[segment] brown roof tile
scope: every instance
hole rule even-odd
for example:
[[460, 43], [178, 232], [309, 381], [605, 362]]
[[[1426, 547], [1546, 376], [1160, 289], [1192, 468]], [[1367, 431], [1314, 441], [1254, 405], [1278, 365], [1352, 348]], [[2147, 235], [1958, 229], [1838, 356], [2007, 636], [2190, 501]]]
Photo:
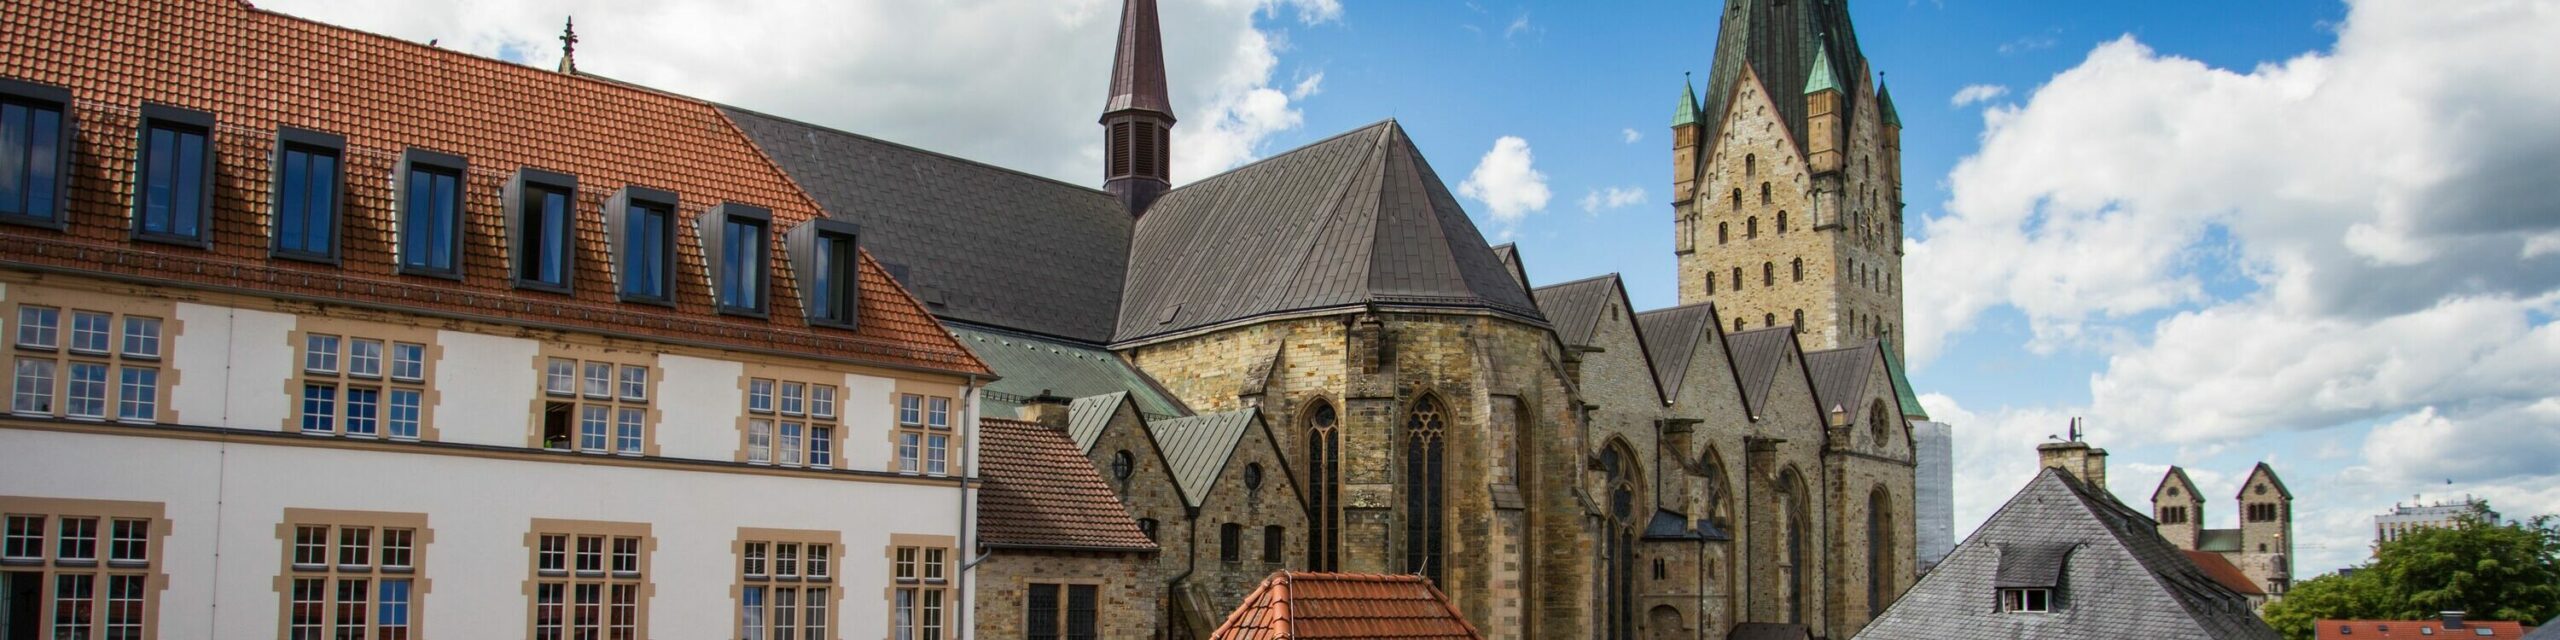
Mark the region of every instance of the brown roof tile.
[[1212, 640], [1345, 639], [1478, 639], [1482, 637], [1440, 590], [1421, 576], [1280, 571], [1269, 576], [1212, 634]]
[[2240, 569], [2220, 553], [2195, 550], [2181, 550], [2208, 577], [2227, 588], [2246, 596], [2265, 596], [2264, 590], [2257, 585]]
[[1106, 484], [1080, 448], [1064, 434], [1032, 422], [985, 418], [981, 423], [980, 472], [985, 484], [980, 494], [977, 530], [981, 543], [989, 547], [1153, 551], [1158, 547], [1142, 533], [1115, 492]]
[[[699, 100], [499, 61], [248, 8], [236, 0], [0, 0], [0, 75], [69, 89], [79, 130], [73, 156], [68, 228], [60, 232], [16, 226], [1, 229], [0, 262], [319, 301], [367, 304], [518, 324], [597, 331], [935, 371], [984, 374], [988, 370], [936, 324], [866, 253], [859, 265], [859, 331], [816, 329], [806, 324], [782, 242], [773, 242], [771, 320], [716, 315], [698, 237], [691, 224], [680, 224], [675, 309], [616, 302], [601, 217], [593, 213], [621, 186], [644, 185], [679, 193], [678, 217], [687, 220], [726, 200], [771, 208], [776, 235], [823, 212], [715, 108]], [[129, 242], [138, 109], [145, 101], [214, 113], [219, 157], [210, 249]], [[323, 130], [347, 137], [341, 266], [268, 259], [269, 155], [279, 126]], [[410, 146], [457, 154], [469, 160], [463, 282], [394, 273], [390, 175]], [[530, 165], [579, 178], [574, 295], [515, 290], [508, 274], [499, 190], [518, 168]]]
[[2446, 629], [2442, 618], [2423, 620], [2319, 620], [2313, 625], [2317, 640], [2500, 640], [2524, 638], [2533, 629], [2513, 621], [2465, 621], [2461, 628]]

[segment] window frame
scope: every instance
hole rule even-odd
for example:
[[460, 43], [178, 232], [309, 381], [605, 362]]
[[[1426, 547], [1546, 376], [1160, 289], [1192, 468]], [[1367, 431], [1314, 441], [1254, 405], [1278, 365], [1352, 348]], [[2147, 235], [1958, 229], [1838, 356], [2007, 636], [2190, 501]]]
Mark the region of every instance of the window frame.
[[[1998, 605], [2002, 613], [2022, 613], [2043, 614], [2056, 612], [2054, 589], [2039, 587], [2006, 587], [1999, 589], [1998, 595], [1999, 601]], [[2017, 596], [2013, 607], [2012, 595]], [[2034, 595], [2041, 595], [2041, 598], [2029, 598]], [[2042, 606], [2029, 606], [2032, 604], [2039, 604]]]
[[[631, 638], [650, 638], [650, 603], [655, 593], [653, 563], [657, 542], [651, 524], [643, 523], [535, 518], [525, 539], [529, 556], [524, 584], [526, 637], [539, 638], [543, 629], [559, 629], [558, 638], [615, 638], [617, 592], [630, 592]], [[542, 568], [543, 540], [556, 536], [562, 538], [561, 570]], [[557, 586], [557, 627], [542, 627], [543, 587]], [[600, 538], [598, 565], [595, 570], [578, 569], [579, 556], [584, 555], [583, 539]], [[632, 540], [632, 570], [626, 571], [616, 567], [622, 555], [622, 540]], [[579, 594], [591, 587], [595, 596], [593, 603], [580, 602]], [[579, 617], [587, 606], [594, 616], [590, 624], [581, 624]], [[579, 635], [581, 629], [594, 629], [594, 635]]]
[[[859, 266], [860, 258], [860, 226], [854, 223], [818, 216], [793, 227], [785, 240], [790, 256], [804, 317], [811, 326], [850, 330], [858, 329], [860, 304]], [[844, 246], [845, 259], [827, 261], [836, 273], [821, 273], [819, 247], [839, 242]], [[842, 307], [838, 309], [821, 308], [813, 303], [813, 293], [829, 282], [833, 283], [830, 307]]]
[[[503, 193], [504, 221], [509, 251], [507, 262], [509, 280], [516, 289], [526, 289], [567, 295], [573, 294], [578, 264], [577, 257], [578, 189], [576, 176], [528, 166], [519, 168], [509, 180]], [[566, 199], [561, 221], [564, 226], [555, 247], [544, 248], [557, 253], [561, 264], [560, 281], [556, 283], [525, 277], [525, 261], [532, 256], [537, 240], [527, 236], [535, 228], [524, 219], [528, 215], [539, 215], [529, 209], [527, 199], [538, 193], [556, 192]]]
[[[291, 127], [279, 127], [273, 149], [270, 154], [269, 257], [333, 265], [342, 265], [346, 174], [345, 149], [346, 145], [344, 136], [328, 132]], [[312, 155], [327, 155], [335, 160], [336, 166], [332, 174], [330, 206], [325, 213], [328, 251], [320, 252], [286, 248], [282, 245], [286, 178], [286, 155], [290, 150]]]
[[[82, 605], [73, 624], [86, 632], [85, 638], [103, 638], [117, 630], [139, 630], [133, 637], [146, 638], [162, 637], [158, 607], [162, 602], [162, 590], [154, 586], [167, 582], [163, 560], [168, 551], [167, 536], [172, 527], [161, 502], [41, 498], [0, 495], [0, 510], [13, 522], [32, 518], [38, 538], [34, 556], [12, 555], [5, 562], [9, 572], [33, 574], [43, 594], [34, 625], [42, 637], [57, 637], [59, 619], [53, 615], [53, 607], [65, 602]], [[58, 538], [63, 523], [75, 520], [89, 522], [87, 558], [65, 557]], [[118, 535], [119, 523], [142, 522], [140, 537], [126, 538]], [[87, 587], [75, 597], [60, 597], [55, 592], [59, 586], [75, 582]], [[139, 551], [140, 557], [117, 558], [121, 550]], [[132, 591], [118, 591], [117, 585], [131, 587]], [[120, 542], [132, 542], [132, 547], [119, 548]]]
[[[679, 196], [671, 191], [636, 185], [624, 185], [607, 200], [605, 215], [611, 257], [615, 296], [617, 301], [674, 307], [678, 269], [677, 238]], [[635, 206], [649, 208], [660, 215], [658, 250], [660, 257], [656, 275], [661, 291], [658, 295], [634, 294], [627, 289], [631, 253], [634, 245], [629, 210]]]
[[[697, 234], [702, 240], [706, 269], [710, 277], [713, 306], [719, 315], [769, 318], [773, 300], [771, 264], [775, 236], [772, 217], [769, 209], [735, 202], [722, 202], [697, 217]], [[750, 306], [731, 305], [723, 285], [727, 275], [724, 270], [728, 262], [728, 228], [732, 222], [754, 227], [759, 231], [755, 248], [760, 254], [756, 259], [743, 262], [752, 272], [741, 277], [742, 282], [752, 281], [755, 285]]]
[[76, 114], [70, 92], [64, 88], [0, 77], [0, 102], [14, 103], [31, 108], [50, 108], [58, 114], [57, 133], [53, 172], [54, 180], [51, 214], [47, 216], [34, 216], [21, 211], [12, 213], [0, 208], [0, 223], [59, 230], [66, 229], [71, 156], [77, 140]]
[[[464, 278], [468, 226], [465, 221], [469, 214], [469, 169], [467, 160], [462, 156], [411, 146], [403, 151], [393, 175], [394, 186], [391, 206], [395, 213], [392, 222], [394, 233], [395, 274], [422, 276], [458, 281]], [[417, 214], [409, 205], [411, 190], [419, 186], [412, 183], [411, 174], [422, 170], [432, 173], [450, 173], [455, 180], [454, 213], [448, 231], [453, 244], [445, 250], [451, 267], [441, 269], [422, 265], [413, 265], [405, 250], [409, 239], [405, 236], [411, 227], [410, 217]]]
[[[156, 103], [145, 102], [141, 107], [141, 119], [137, 125], [132, 204], [129, 214], [130, 238], [135, 240], [199, 248], [211, 248], [215, 181], [221, 156], [216, 136], [216, 119], [213, 113]], [[148, 191], [151, 134], [155, 129], [165, 129], [176, 131], [190, 130], [204, 137], [205, 159], [198, 178], [203, 186], [202, 198], [190, 213], [172, 209], [172, 216], [192, 214], [197, 222], [195, 235], [145, 231], [145, 218], [150, 206]]]

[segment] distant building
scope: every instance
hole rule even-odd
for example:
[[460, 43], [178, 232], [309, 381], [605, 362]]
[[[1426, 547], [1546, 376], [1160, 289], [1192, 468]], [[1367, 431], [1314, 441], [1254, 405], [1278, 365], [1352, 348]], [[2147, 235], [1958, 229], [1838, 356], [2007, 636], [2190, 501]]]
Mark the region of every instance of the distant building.
[[2255, 583], [2264, 587], [2264, 601], [2281, 600], [2291, 584], [2290, 559], [2293, 554], [2293, 496], [2269, 464], [2256, 464], [2234, 498], [2239, 504], [2240, 525], [2233, 529], [2204, 529], [2204, 498], [2182, 468], [2173, 466], [2155, 489], [2152, 499], [2158, 533], [2180, 549], [2219, 553], [2244, 572]]
[[1922, 572], [1928, 571], [1955, 547], [1953, 508], [1952, 466], [1952, 426], [1946, 423], [1926, 420], [1911, 421], [1915, 469], [1914, 510], [1916, 522], [1915, 566]]
[[2450, 528], [2456, 525], [2460, 518], [2477, 513], [2488, 521], [2495, 522], [2500, 518], [2496, 512], [2488, 510], [2485, 503], [2468, 496], [2457, 502], [2438, 502], [2427, 505], [2395, 505], [2392, 511], [2375, 517], [2376, 537], [2375, 546], [2396, 540], [2415, 530], [2433, 528]]
[[2105, 452], [2076, 441], [2043, 445], [2038, 452], [2047, 467], [1915, 585], [1854, 637], [1863, 640], [1970, 638], [2037, 638], [2045, 640], [2143, 638], [2275, 639], [2279, 635], [2253, 614], [2250, 599], [2190, 560], [2154, 532], [2155, 522], [2120, 502], [2103, 488]]
[[2560, 637], [2554, 634], [2534, 634], [2536, 629], [2513, 621], [2465, 621], [2463, 612], [2446, 612], [2436, 619], [2402, 621], [2392, 620], [2320, 620], [2315, 625], [2316, 640], [2433, 640], [2437, 639], [2492, 640], [2524, 639], [2538, 637]]

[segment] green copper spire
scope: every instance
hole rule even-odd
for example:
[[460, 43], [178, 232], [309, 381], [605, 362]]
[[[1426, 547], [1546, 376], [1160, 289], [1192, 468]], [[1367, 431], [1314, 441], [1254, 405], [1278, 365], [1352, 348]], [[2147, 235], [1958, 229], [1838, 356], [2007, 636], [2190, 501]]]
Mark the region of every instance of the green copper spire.
[[1897, 357], [1889, 338], [1879, 342], [1888, 366], [1888, 373], [1896, 387], [1897, 398], [1905, 415], [1924, 420], [1928, 418], [1911, 385], [1907, 373]]
[[1882, 85], [1880, 80], [1879, 86], [1878, 97], [1882, 121], [1887, 126], [1898, 127], [1902, 126], [1893, 102], [1890, 97], [1889, 88]]
[[1684, 89], [1671, 126], [1678, 127], [1696, 124], [1700, 122], [1700, 111], [1693, 87], [1688, 78], [1688, 74], [1684, 73]]
[[1832, 70], [1832, 65], [1827, 56], [1827, 38], [1817, 43], [1817, 55], [1813, 62], [1804, 93], [1808, 95], [1826, 90], [1843, 91]]

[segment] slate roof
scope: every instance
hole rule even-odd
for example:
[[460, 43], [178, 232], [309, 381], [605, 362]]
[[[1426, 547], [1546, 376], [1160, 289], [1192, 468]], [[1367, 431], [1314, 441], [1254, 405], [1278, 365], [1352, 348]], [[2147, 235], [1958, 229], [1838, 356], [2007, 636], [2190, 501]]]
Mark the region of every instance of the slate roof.
[[1569, 346], [1592, 346], [1609, 304], [1625, 298], [1619, 274], [1612, 273], [1569, 282], [1554, 284], [1534, 289], [1532, 295], [1541, 313], [1548, 319], [1563, 342]]
[[1280, 571], [1269, 575], [1209, 637], [1213, 640], [1427, 639], [1472, 640], [1482, 637], [1439, 589], [1421, 576]]
[[861, 224], [862, 243], [941, 318], [1099, 344], [1110, 339], [1126, 265], [1131, 218], [1109, 193], [850, 133], [735, 108], [722, 111], [834, 218]]
[[[2043, 470], [1988, 519], [1973, 534], [1856, 636], [1860, 640], [1965, 638], [2119, 639], [2124, 638], [2237, 638], [2271, 640], [2279, 636], [2254, 614], [2244, 596], [2223, 587], [2155, 533], [2153, 521], [2064, 472], [2049, 468]], [[1996, 586], [2019, 549], [2070, 549], [2067, 562], [2056, 561], [2060, 578], [2054, 612], [2038, 614], [1998, 613]]]
[[1189, 413], [1152, 380], [1113, 352], [1091, 345], [957, 323], [947, 323], [950, 334], [979, 356], [1001, 378], [987, 384], [982, 410], [986, 415], [1011, 416], [1022, 400], [1045, 393], [1072, 399], [1116, 392], [1128, 392], [1136, 400], [1142, 413], [1158, 416], [1173, 416]]
[[2560, 640], [2560, 616], [2556, 616], [2537, 627], [2533, 628], [2527, 635], [2523, 636], [2522, 640]]
[[1076, 398], [1071, 401], [1067, 433], [1081, 451], [1090, 453], [1098, 440], [1122, 407], [1128, 404], [1130, 393], [1124, 391], [1094, 396]]
[[980, 544], [989, 548], [1061, 549], [1150, 552], [1158, 548], [1139, 528], [1119, 499], [1097, 472], [1090, 460], [1065, 435], [1032, 422], [996, 419], [981, 420], [980, 471], [984, 483], [979, 493], [977, 529]]
[[1155, 0], [1130, 0], [1125, 2], [1117, 39], [1109, 96], [1103, 112], [1134, 109], [1152, 111], [1171, 117], [1172, 113], [1165, 80], [1162, 40]]
[[[447, 317], [601, 333], [911, 369], [983, 374], [985, 368], [944, 333], [868, 254], [857, 264], [858, 331], [809, 327], [783, 242], [772, 242], [770, 319], [716, 314], [693, 218], [726, 201], [768, 208], [777, 233], [821, 215], [820, 209], [709, 104], [689, 98], [457, 52], [218, 1], [78, 0], [6, 3], [0, 18], [0, 76], [68, 89], [78, 133], [69, 171], [67, 225], [60, 230], [12, 224], [0, 233], [0, 263], [272, 297], [324, 300]], [[130, 224], [139, 109], [145, 102], [203, 111], [215, 117], [212, 139], [218, 182], [204, 248], [134, 242]], [[319, 130], [345, 136], [339, 265], [270, 259], [271, 152], [280, 126]], [[394, 196], [388, 177], [411, 147], [465, 158], [461, 280], [398, 274], [393, 252]], [[518, 289], [511, 278], [502, 189], [522, 167], [539, 167], [578, 179], [571, 294]], [[618, 301], [601, 209], [625, 185], [643, 185], [676, 192], [678, 226], [673, 308]]]
[[1878, 355], [1872, 342], [1859, 345], [1804, 354], [1805, 366], [1813, 385], [1820, 410], [1826, 415], [1836, 406], [1855, 416], [1861, 415], [1866, 408], [1860, 400], [1865, 397], [1872, 367], [1876, 366]]
[[1693, 523], [1685, 515], [1666, 509], [1659, 509], [1648, 523], [1642, 537], [1648, 541], [1725, 541], [1731, 538], [1707, 519], [1699, 519]]
[[1502, 265], [1513, 277], [1516, 283], [1524, 289], [1528, 288], [1528, 280], [1517, 248], [1514, 243], [1506, 243], [1493, 246], [1492, 250]]
[[1136, 222], [1114, 343], [1121, 344], [1267, 315], [1362, 308], [1368, 305], [1483, 309], [1542, 326], [1544, 319], [1395, 120], [1389, 119], [1168, 191]]
[[1676, 403], [1698, 345], [1712, 343], [1712, 332], [1717, 330], [1715, 310], [1710, 302], [1637, 313], [1636, 319], [1656, 377], [1668, 400]]
[[1194, 508], [1201, 507], [1247, 430], [1259, 423], [1258, 410], [1249, 408], [1232, 411], [1149, 421], [1147, 425], [1165, 458], [1188, 505]]
[[2240, 569], [2221, 553], [2196, 550], [2183, 550], [2182, 553], [2206, 575], [2225, 587], [2235, 592], [2248, 596], [2263, 596], [2267, 594]]
[[1740, 379], [1742, 394], [1752, 415], [1765, 415], [1764, 403], [1776, 378], [1786, 367], [1789, 355], [1796, 347], [1793, 327], [1779, 326], [1726, 334], [1726, 344], [1731, 353], [1731, 361]]
[[[1717, 140], [1746, 66], [1758, 75], [1799, 153], [1806, 140], [1806, 105], [1799, 92], [1812, 78], [1817, 57], [1830, 61], [1834, 78], [1850, 79], [1842, 88], [1853, 91], [1868, 67], [1854, 33], [1846, 2], [1733, 2], [1722, 17], [1702, 111], [1709, 128], [1702, 140]], [[1855, 100], [1842, 100], [1843, 117], [1854, 115]]]

